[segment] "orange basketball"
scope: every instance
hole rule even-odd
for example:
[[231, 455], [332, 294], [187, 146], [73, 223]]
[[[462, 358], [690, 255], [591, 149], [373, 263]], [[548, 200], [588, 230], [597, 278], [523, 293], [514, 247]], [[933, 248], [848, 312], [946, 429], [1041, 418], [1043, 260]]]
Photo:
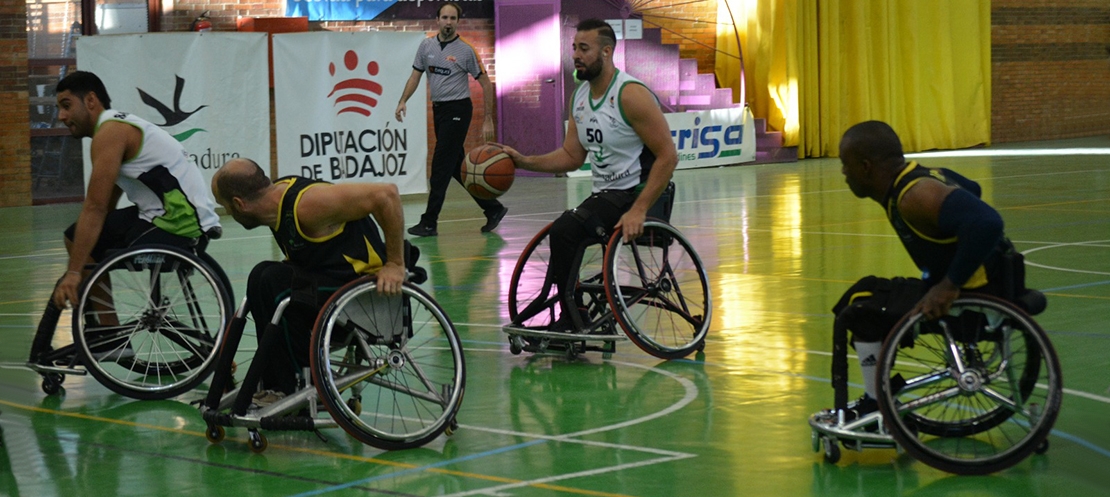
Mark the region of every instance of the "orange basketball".
[[472, 196], [482, 199], [494, 199], [505, 193], [513, 183], [515, 176], [515, 164], [509, 156], [498, 147], [489, 144], [476, 147], [467, 154], [462, 166], [461, 177], [463, 185]]

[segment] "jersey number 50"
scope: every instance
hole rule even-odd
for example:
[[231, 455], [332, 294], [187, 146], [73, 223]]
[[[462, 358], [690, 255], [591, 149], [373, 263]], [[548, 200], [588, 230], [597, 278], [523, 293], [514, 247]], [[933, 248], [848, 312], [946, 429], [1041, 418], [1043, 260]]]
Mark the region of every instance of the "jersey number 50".
[[602, 143], [603, 141], [602, 131], [599, 129], [587, 128], [586, 131], [587, 139], [588, 143]]

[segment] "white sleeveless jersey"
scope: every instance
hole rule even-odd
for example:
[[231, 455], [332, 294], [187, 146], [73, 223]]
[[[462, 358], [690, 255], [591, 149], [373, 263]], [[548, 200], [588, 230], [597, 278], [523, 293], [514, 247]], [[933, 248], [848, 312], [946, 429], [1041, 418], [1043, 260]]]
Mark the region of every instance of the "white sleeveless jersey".
[[575, 121], [579, 140], [587, 152], [587, 158], [591, 166], [594, 192], [615, 189], [623, 190], [633, 188], [645, 182], [655, 157], [636, 133], [625, 117], [620, 102], [620, 95], [626, 85], [644, 83], [618, 69], [601, 100], [594, 101], [590, 95], [590, 85], [586, 82], [581, 83], [575, 91], [572, 103], [571, 114]]
[[194, 238], [211, 228], [219, 225], [219, 218], [214, 209], [215, 205], [206, 182], [197, 167], [189, 162], [185, 148], [165, 130], [130, 113], [108, 109], [102, 112], [97, 123], [97, 129], [107, 121], [119, 121], [135, 127], [143, 134], [139, 155], [122, 163], [116, 183], [139, 210], [139, 217], [170, 233], [186, 237]]

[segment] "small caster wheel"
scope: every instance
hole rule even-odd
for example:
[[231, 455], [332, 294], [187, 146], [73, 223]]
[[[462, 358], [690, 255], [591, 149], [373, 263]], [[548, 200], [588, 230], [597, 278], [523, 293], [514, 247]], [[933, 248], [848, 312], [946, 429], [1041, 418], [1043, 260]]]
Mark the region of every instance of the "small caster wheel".
[[256, 430], [250, 430], [248, 433], [248, 442], [250, 450], [254, 453], [259, 454], [266, 450], [268, 443], [266, 437]]
[[835, 464], [840, 460], [841, 452], [839, 445], [835, 439], [825, 438], [823, 441], [825, 445], [825, 455], [824, 457], [827, 462], [831, 464]]
[[522, 341], [519, 337], [515, 336], [509, 337], [510, 351], [513, 355], [519, 355], [523, 350], [523, 345]]
[[696, 350], [698, 354], [703, 354], [705, 349], [705, 341], [703, 338], [697, 345], [697, 346]]
[[357, 416], [362, 414], [362, 406], [360, 400], [355, 398], [351, 398], [346, 401], [347, 406], [351, 411], [351, 412]]
[[811, 438], [812, 448], [815, 453], [820, 452], [821, 446], [821, 438], [819, 434], [815, 431], [811, 431]]
[[57, 394], [61, 389], [62, 384], [64, 380], [64, 375], [56, 373], [48, 373], [43, 376], [41, 387], [44, 393], [51, 395]]
[[208, 441], [213, 444], [217, 444], [224, 440], [226, 435], [225, 427], [216, 425], [208, 425], [205, 435]]
[[452, 436], [457, 430], [458, 432], [459, 425], [456, 418], [453, 417], [446, 427], [444, 433], [448, 436]]
[[578, 354], [576, 345], [572, 343], [568, 344], [565, 352], [565, 356], [568, 361], [572, 361], [576, 359]]
[[1034, 449], [1035, 454], [1041, 455], [1045, 454], [1049, 448], [1049, 441], [1047, 438]]

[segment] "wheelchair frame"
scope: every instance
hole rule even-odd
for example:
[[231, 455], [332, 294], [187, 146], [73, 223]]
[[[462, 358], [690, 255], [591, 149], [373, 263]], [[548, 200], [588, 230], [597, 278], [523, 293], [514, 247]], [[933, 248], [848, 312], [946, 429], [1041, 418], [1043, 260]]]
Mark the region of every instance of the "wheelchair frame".
[[[73, 313], [73, 343], [54, 350], [49, 347], [62, 311], [49, 301], [37, 330], [28, 367], [42, 376], [42, 390], [49, 395], [59, 392], [66, 375], [91, 375], [112, 391], [135, 399], [152, 400], [171, 398], [191, 390], [209, 375], [215, 363], [215, 353], [231, 314], [232, 293], [226, 274], [206, 252], [159, 245], [142, 245], [115, 252], [99, 263], [87, 267], [90, 273], [83, 283]], [[122, 324], [99, 324], [106, 320]], [[214, 232], [209, 238], [219, 238]]]
[[[626, 244], [621, 229], [598, 241], [603, 247], [601, 253], [591, 244], [577, 257], [578, 279], [567, 284], [575, 287], [573, 308], [579, 308], [579, 314], [568, 317], [579, 332], [551, 331], [550, 326], [561, 318], [556, 285], [546, 278], [546, 259], [537, 263], [529, 261], [533, 258], [545, 258], [551, 247], [543, 245], [553, 224], [548, 224], [534, 237], [518, 260], [510, 282], [509, 303], [510, 323], [502, 328], [508, 336], [511, 353], [561, 351], [570, 359], [586, 351], [614, 352], [618, 341], [629, 340], [648, 353], [665, 360], [684, 357], [695, 351], [702, 352], [711, 321], [712, 303], [705, 269], [689, 241], [665, 221], [649, 218], [644, 224], [644, 234]], [[544, 281], [528, 295], [521, 296], [522, 281]], [[653, 325], [657, 328], [667, 325], [677, 329], [647, 329]], [[617, 326], [625, 333], [618, 334]]]
[[883, 343], [879, 359], [879, 410], [855, 420], [845, 420], [845, 410], [835, 408], [818, 412], [809, 418], [814, 452], [819, 452], [823, 444], [825, 461], [835, 464], [840, 458], [839, 445], [858, 451], [868, 448], [894, 448], [905, 451], [926, 464], [946, 472], [969, 475], [987, 474], [1011, 467], [1033, 453], [1043, 454], [1048, 448], [1048, 437], [1059, 411], [1062, 394], [1061, 366], [1047, 335], [1027, 313], [1010, 302], [990, 296], [967, 293], [954, 302], [948, 316], [931, 322], [919, 314], [904, 316]]
[[[264, 451], [269, 443], [259, 429], [310, 431], [339, 427], [361, 442], [386, 450], [418, 447], [445, 433], [450, 436], [458, 427], [456, 416], [464, 394], [465, 366], [460, 340], [453, 324], [436, 302], [418, 287], [406, 281], [396, 303], [377, 293], [375, 278], [367, 276], [351, 282], [337, 290], [319, 311], [312, 335], [309, 375], [306, 386], [270, 405], [252, 410], [251, 402], [262, 372], [261, 360], [252, 362], [241, 385], [231, 390], [234, 359], [247, 321], [248, 303], [244, 297], [220, 349], [217, 371], [207, 397], [199, 408], [207, 425], [206, 438], [213, 444], [225, 439], [225, 427], [247, 427], [249, 448], [256, 453]], [[255, 355], [270, 353], [280, 334], [281, 318], [292, 298], [280, 302]], [[363, 412], [363, 391], [378, 389], [390, 395], [367, 395], [369, 401], [394, 401], [385, 409]], [[321, 404], [330, 418], [321, 418]], [[444, 364], [429, 362], [439, 358]]]

